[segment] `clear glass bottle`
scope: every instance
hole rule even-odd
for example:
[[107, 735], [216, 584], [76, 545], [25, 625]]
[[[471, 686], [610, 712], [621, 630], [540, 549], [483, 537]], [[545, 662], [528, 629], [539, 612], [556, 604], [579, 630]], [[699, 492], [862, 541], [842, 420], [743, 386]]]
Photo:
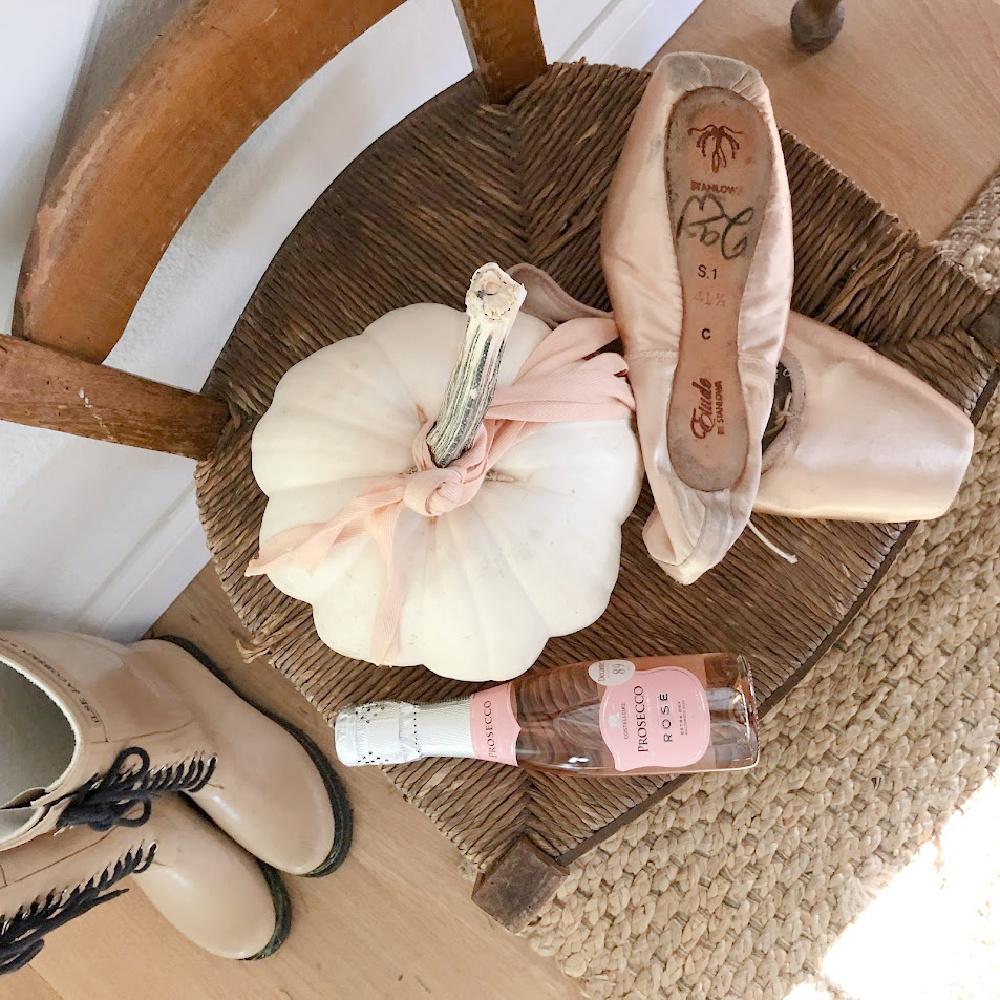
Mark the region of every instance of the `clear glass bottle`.
[[514, 765], [598, 776], [621, 774], [653, 774], [748, 768], [759, 759], [758, 722], [749, 664], [743, 656], [730, 653], [705, 654], [585, 662], [535, 673], [483, 690], [469, 698], [434, 705], [382, 702], [344, 709], [336, 720], [336, 751], [344, 765], [397, 764], [434, 756], [476, 758]]

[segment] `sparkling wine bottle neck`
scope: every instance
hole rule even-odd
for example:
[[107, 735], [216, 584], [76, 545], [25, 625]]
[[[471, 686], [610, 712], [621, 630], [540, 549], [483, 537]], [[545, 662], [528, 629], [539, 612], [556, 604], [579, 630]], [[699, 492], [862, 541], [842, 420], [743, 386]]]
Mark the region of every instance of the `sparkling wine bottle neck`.
[[336, 744], [338, 757], [346, 765], [389, 765], [407, 763], [427, 757], [475, 758], [470, 717], [470, 699], [461, 699], [438, 704], [419, 706], [404, 702], [380, 702], [342, 710], [336, 721]]
[[470, 717], [471, 699], [462, 699], [439, 704], [417, 707], [417, 727], [421, 753], [423, 757], [438, 756], [458, 758], [475, 758]]

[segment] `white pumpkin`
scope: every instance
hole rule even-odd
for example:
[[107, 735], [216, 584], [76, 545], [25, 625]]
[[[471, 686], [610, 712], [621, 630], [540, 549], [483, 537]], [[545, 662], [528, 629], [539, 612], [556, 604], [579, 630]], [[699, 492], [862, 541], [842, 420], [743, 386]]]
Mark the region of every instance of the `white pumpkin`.
[[[636, 438], [628, 418], [544, 425], [506, 452], [470, 503], [431, 519], [405, 508], [398, 522], [394, 552], [406, 581], [392, 666], [423, 664], [440, 675], [469, 680], [505, 680], [528, 670], [550, 637], [574, 632], [596, 621], [606, 607], [619, 572], [621, 525], [636, 503], [643, 471]], [[437, 413], [466, 331], [467, 315], [443, 305], [419, 304], [392, 311], [369, 326], [362, 334], [330, 345], [293, 367], [278, 384], [272, 405], [255, 429], [252, 445], [254, 475], [269, 498], [260, 533], [261, 543], [289, 528], [328, 520], [375, 480], [413, 469], [412, 444], [425, 421]], [[372, 661], [375, 617], [388, 582], [383, 553], [370, 535], [339, 543], [313, 572], [294, 564], [266, 569], [279, 590], [312, 604], [318, 634], [329, 647], [346, 656]], [[550, 333], [544, 322], [521, 313], [508, 335], [497, 385], [508, 385], [533, 349]]]

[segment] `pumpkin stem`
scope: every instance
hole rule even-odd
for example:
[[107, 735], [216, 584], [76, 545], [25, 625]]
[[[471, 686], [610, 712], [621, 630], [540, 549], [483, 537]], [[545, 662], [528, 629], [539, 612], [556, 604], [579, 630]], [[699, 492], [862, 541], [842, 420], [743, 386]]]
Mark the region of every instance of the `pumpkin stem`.
[[487, 263], [475, 272], [466, 296], [468, 320], [463, 350], [451, 374], [437, 420], [427, 435], [428, 450], [436, 466], [448, 466], [471, 446], [493, 397], [505, 342], [526, 295], [526, 289], [510, 277], [495, 263]]

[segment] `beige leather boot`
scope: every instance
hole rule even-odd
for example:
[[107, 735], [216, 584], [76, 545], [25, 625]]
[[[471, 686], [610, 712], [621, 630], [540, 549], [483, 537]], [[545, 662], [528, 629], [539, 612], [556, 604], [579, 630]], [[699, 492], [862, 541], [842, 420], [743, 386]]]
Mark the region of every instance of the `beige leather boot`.
[[0, 853], [0, 975], [20, 968], [41, 952], [45, 935], [87, 911], [127, 891], [120, 883], [131, 874], [156, 908], [181, 932], [204, 949], [220, 957], [248, 960], [272, 955], [289, 934], [291, 906], [278, 874], [245, 852], [174, 794], [159, 799], [147, 822], [135, 827], [116, 827], [102, 833], [82, 827], [37, 837], [28, 844]]
[[[952, 505], [971, 458], [976, 434], [972, 423], [960, 409], [919, 378], [861, 342], [825, 324], [791, 312], [779, 368], [782, 405], [774, 412], [765, 432], [761, 479], [753, 511], [785, 516], [890, 523], [938, 517]], [[516, 264], [508, 272], [528, 290], [523, 309], [552, 326], [580, 316], [610, 316], [570, 297], [548, 274], [529, 264]], [[648, 520], [645, 535], [664, 531], [656, 509]]]
[[128, 646], [86, 636], [51, 632], [0, 632], [0, 851], [54, 829], [85, 825], [99, 831], [144, 821], [153, 800], [166, 791], [186, 792], [234, 841], [271, 866], [293, 874], [323, 875], [335, 869], [345, 857], [351, 838], [351, 815], [343, 789], [330, 764], [311, 740], [244, 701], [196, 648], [177, 645], [184, 640], [147, 640]]

